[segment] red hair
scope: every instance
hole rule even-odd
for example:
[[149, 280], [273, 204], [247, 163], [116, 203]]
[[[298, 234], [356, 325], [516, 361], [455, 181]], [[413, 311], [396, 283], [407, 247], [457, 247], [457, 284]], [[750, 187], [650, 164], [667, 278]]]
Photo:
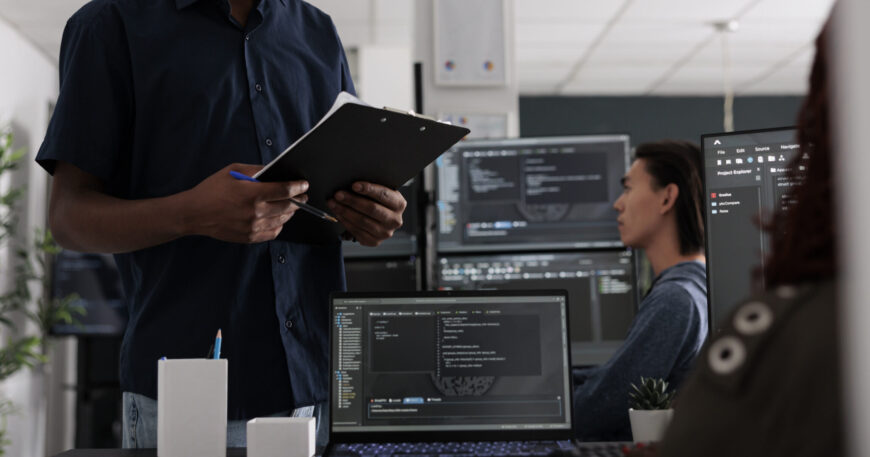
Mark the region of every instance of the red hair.
[[[836, 239], [834, 186], [832, 176], [830, 122], [830, 102], [828, 78], [828, 66], [829, 22], [816, 40], [816, 54], [811, 73], [809, 91], [798, 117], [798, 139], [801, 145], [801, 151], [809, 154], [809, 160], [801, 160], [800, 153], [791, 164], [790, 179], [802, 181], [794, 190], [795, 205], [785, 211], [778, 211], [765, 227], [771, 235], [771, 255], [765, 260], [765, 282], [770, 286], [832, 278], [836, 273]], [[797, 176], [799, 162], [807, 169]]]

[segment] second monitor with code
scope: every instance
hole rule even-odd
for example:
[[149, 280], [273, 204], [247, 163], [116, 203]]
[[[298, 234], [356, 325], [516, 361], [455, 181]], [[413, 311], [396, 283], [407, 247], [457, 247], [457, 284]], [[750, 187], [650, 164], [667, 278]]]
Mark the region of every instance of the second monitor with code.
[[583, 136], [475, 141], [460, 142], [436, 160], [437, 180], [437, 250], [442, 253], [484, 251], [531, 251], [622, 247], [613, 204], [622, 192], [620, 181], [627, 169], [629, 157], [629, 135], [595, 135]]
[[572, 349], [572, 365], [577, 366], [604, 364], [622, 344], [637, 311], [638, 295], [635, 256], [631, 250], [606, 250], [608, 251], [494, 254], [490, 255], [455, 255], [439, 257], [436, 284], [439, 290], [503, 290], [564, 289], [568, 291], [571, 318], [569, 332]]

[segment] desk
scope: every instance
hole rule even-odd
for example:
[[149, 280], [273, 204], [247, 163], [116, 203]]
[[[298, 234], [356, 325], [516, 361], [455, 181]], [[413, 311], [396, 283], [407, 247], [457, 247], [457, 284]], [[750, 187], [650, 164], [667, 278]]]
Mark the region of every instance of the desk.
[[[150, 449], [80, 449], [70, 450], [56, 455], [55, 457], [157, 457], [156, 449], [152, 448]], [[226, 457], [246, 457], [246, 448], [227, 448]]]

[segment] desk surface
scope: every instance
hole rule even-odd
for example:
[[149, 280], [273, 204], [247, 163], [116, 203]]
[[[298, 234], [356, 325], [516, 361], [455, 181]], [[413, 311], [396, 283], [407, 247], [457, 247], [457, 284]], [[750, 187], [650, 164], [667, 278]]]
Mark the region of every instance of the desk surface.
[[[57, 455], [54, 457], [157, 457], [156, 449], [80, 449], [70, 450]], [[246, 457], [246, 448], [227, 448], [226, 457]]]

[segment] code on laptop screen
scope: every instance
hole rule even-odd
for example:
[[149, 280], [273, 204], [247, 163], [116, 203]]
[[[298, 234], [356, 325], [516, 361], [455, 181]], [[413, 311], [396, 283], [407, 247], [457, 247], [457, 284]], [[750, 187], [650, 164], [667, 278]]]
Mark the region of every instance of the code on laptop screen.
[[565, 429], [571, 427], [570, 392], [566, 305], [564, 295], [373, 298], [336, 298], [333, 302], [332, 357], [332, 412], [333, 432], [517, 429]]

